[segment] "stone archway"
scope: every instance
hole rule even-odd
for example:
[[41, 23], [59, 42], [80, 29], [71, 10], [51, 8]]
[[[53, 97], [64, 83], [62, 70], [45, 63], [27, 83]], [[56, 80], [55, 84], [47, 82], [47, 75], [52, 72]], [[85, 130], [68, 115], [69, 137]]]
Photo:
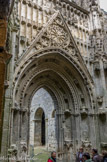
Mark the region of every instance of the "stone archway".
[[53, 119], [52, 114], [52, 112], [55, 111], [55, 101], [53, 99], [52, 94], [48, 93], [50, 92], [45, 89], [43, 87], [38, 90], [37, 90], [33, 96], [31, 103], [30, 123], [30, 147], [33, 148], [34, 148], [38, 146], [45, 146], [44, 148], [49, 151], [56, 150], [57, 145], [56, 136], [56, 128], [55, 115]]
[[[32, 97], [37, 90], [43, 87], [50, 93], [56, 105], [56, 121], [57, 125], [56, 132], [58, 146], [56, 151], [59, 153], [59, 157], [63, 159], [65, 156], [65, 150], [69, 147], [70, 152], [72, 149], [72, 154], [75, 153], [76, 149], [85, 142], [86, 139], [90, 143], [92, 135], [94, 130], [96, 129], [92, 128], [90, 132], [90, 129], [91, 125], [94, 124], [94, 118], [92, 121], [92, 116], [87, 115], [93, 112], [93, 107], [92, 92], [91, 85], [89, 79], [81, 69], [77, 63], [67, 55], [67, 53], [60, 49], [52, 49], [48, 50], [44, 50], [37, 55], [36, 53], [31, 56], [29, 61], [25, 62], [26, 65], [21, 66], [20, 76], [18, 71], [19, 67], [18, 66], [17, 72], [18, 76], [15, 77], [16, 81], [14, 91], [14, 96], [16, 101], [19, 106], [22, 113], [26, 110], [24, 114], [23, 119], [24, 123], [22, 123], [21, 119], [22, 114], [17, 113], [20, 120], [20, 124], [13, 128], [13, 130], [19, 128], [17, 134], [15, 134], [15, 140], [13, 137], [12, 142], [15, 143], [20, 140], [26, 141], [29, 148], [29, 120], [30, 106]], [[95, 144], [95, 139], [92, 143]], [[27, 134], [25, 133], [27, 129]], [[22, 129], [26, 127], [26, 129]], [[84, 136], [84, 132], [86, 132], [85, 134]], [[69, 116], [66, 115], [69, 114]], [[85, 114], [85, 119], [84, 117]]]

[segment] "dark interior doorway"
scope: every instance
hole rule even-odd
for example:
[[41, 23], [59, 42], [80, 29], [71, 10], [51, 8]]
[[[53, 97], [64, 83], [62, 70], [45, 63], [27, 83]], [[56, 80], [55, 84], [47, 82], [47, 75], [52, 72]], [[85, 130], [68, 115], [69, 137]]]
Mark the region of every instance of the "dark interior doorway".
[[42, 145], [45, 145], [45, 115], [43, 111], [42, 117], [41, 130], [41, 141]]

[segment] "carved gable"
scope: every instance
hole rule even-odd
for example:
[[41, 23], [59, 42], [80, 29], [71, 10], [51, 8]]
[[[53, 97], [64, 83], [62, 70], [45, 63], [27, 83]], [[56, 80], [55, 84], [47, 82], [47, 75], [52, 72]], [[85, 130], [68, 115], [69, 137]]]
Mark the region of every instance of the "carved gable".
[[68, 46], [70, 42], [70, 38], [68, 33], [65, 29], [64, 24], [62, 22], [60, 17], [57, 17], [49, 27], [47, 29], [45, 34], [44, 32], [44, 36], [50, 40], [49, 45], [50, 46], [55, 46], [64, 47], [64, 48]]
[[70, 32], [66, 25], [63, 21], [64, 21], [61, 15], [58, 13], [56, 17], [51, 24], [50, 23], [48, 27], [47, 27], [45, 31], [41, 37], [36, 43], [35, 41], [35, 48], [36, 50], [40, 50], [47, 47], [58, 47], [63, 49], [67, 51], [68, 53], [69, 51], [69, 54], [73, 55], [73, 57], [79, 61], [78, 58], [78, 54], [76, 53], [78, 53], [73, 42], [72, 43]]
[[68, 53], [69, 57], [73, 57], [71, 58], [78, 64], [85, 70], [88, 75], [89, 73], [85, 65], [84, 61], [82, 57], [75, 41], [61, 13], [57, 12], [50, 18], [50, 20], [48, 22], [36, 37], [34, 41], [31, 43], [30, 47], [26, 50], [24, 54], [21, 58], [28, 58], [34, 53], [47, 48], [59, 48], [64, 50]]
[[31, 43], [30, 47], [26, 49], [24, 54], [22, 55], [21, 60], [23, 56], [24, 57], [25, 57], [39, 50], [41, 50], [47, 47], [57, 47], [62, 48], [62, 49], [67, 51], [69, 54], [73, 56], [73, 58], [77, 60], [77, 61], [81, 61], [79, 60], [82, 59], [81, 55], [78, 53], [80, 53], [78, 48], [69, 29], [62, 15], [58, 12], [54, 14], [46, 25], [40, 32], [36, 37], [34, 41]]

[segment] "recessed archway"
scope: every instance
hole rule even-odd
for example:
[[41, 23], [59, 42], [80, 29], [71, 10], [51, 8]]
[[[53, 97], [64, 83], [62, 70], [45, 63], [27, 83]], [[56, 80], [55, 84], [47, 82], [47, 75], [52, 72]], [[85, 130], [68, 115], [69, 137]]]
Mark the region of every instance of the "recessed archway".
[[[34, 54], [31, 58], [29, 62], [26, 62], [26, 66], [22, 65], [22, 70], [20, 75], [15, 86], [15, 90], [14, 92], [16, 100], [23, 111], [23, 108], [26, 107], [28, 111], [30, 111], [32, 98], [37, 91], [42, 87], [46, 89], [49, 93], [54, 101], [55, 105], [56, 112], [56, 116], [55, 121], [57, 126], [56, 129], [56, 137], [58, 146], [57, 147], [57, 151], [60, 152], [60, 153], [63, 158], [63, 152], [68, 146], [69, 144], [70, 149], [68, 150], [74, 150], [81, 145], [82, 141], [81, 136], [85, 139], [86, 139], [85, 135], [84, 138], [81, 133], [86, 132], [88, 139], [88, 133], [90, 129], [91, 124], [90, 126], [88, 123], [90, 119], [89, 118], [85, 118], [85, 120], [81, 120], [81, 114], [85, 112], [87, 114], [92, 111], [93, 107], [92, 102], [92, 93], [91, 88], [89, 84], [88, 79], [82, 71], [78, 64], [77, 65], [73, 59], [73, 61], [69, 60], [70, 56], [66, 58], [67, 54], [64, 56], [61, 55], [65, 53], [64, 52], [63, 50], [61, 54], [61, 49], [57, 51], [58, 50], [53, 51], [51, 51], [55, 49], [52, 49], [49, 54], [49, 51], [43, 51], [40, 55]], [[21, 126], [20, 131], [21, 139], [27, 141], [28, 146], [29, 148], [29, 134], [28, 137], [25, 133], [23, 128], [24, 124], [22, 125]], [[24, 116], [26, 117], [25, 124], [29, 126], [29, 117]], [[81, 131], [77, 134], [78, 130], [80, 130]], [[29, 127], [28, 129], [28, 135], [29, 133]], [[12, 140], [16, 142], [16, 139]], [[46, 117], [46, 112], [45, 114], [45, 119]], [[83, 129], [86, 128], [86, 130]], [[51, 115], [52, 117], [52, 112]]]
[[45, 146], [45, 148], [49, 151], [56, 150], [57, 145], [56, 134], [56, 128], [55, 117], [53, 120], [52, 115], [52, 113], [55, 109], [55, 100], [54, 102], [53, 98], [49, 92], [44, 88], [39, 88], [35, 93], [32, 99], [31, 103], [30, 124], [30, 146], [35, 148], [39, 146]]

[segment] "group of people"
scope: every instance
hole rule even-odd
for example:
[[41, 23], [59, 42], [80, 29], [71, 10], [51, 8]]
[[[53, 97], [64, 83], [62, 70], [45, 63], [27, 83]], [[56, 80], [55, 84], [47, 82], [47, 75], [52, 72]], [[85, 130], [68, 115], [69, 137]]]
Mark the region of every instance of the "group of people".
[[[76, 154], [76, 162], [107, 162], [107, 151], [103, 151], [102, 154], [103, 155], [99, 155], [98, 153], [98, 150], [96, 149], [92, 149], [92, 155], [90, 156], [91, 155], [87, 152], [84, 152], [83, 148], [82, 147], [78, 150], [80, 151]], [[56, 153], [54, 150], [51, 154], [51, 156], [48, 160], [47, 162], [56, 162]]]
[[103, 151], [102, 154], [103, 155], [99, 155], [98, 153], [98, 150], [96, 149], [92, 149], [91, 157], [90, 154], [88, 152], [84, 152], [83, 148], [82, 147], [78, 150], [80, 151], [76, 154], [76, 162], [107, 162], [107, 151]]

